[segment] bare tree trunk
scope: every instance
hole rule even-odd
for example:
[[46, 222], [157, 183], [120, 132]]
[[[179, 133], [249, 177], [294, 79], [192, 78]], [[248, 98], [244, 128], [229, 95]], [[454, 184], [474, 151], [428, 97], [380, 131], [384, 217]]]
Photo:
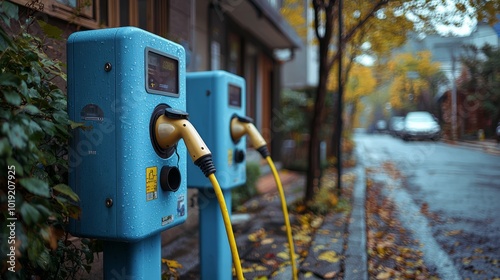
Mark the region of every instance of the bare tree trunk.
[[[327, 92], [327, 79], [334, 62], [339, 59], [339, 52], [333, 55], [329, 53], [329, 47], [332, 39], [337, 1], [333, 0], [328, 1], [324, 0], [312, 0], [314, 11], [314, 25], [315, 31], [319, 44], [319, 79], [312, 121], [310, 127], [310, 138], [308, 150], [308, 161], [305, 196], [305, 202], [312, 200], [317, 186], [319, 185], [320, 166], [319, 159], [319, 146], [320, 142], [319, 135], [320, 130], [323, 123], [323, 117], [324, 105]], [[368, 20], [379, 8], [388, 3], [388, 0], [380, 0], [374, 3], [372, 9], [348, 32], [343, 35], [343, 40], [348, 41], [360, 27], [364, 25]]]
[[[305, 196], [305, 202], [312, 200], [316, 189], [319, 183], [320, 168], [319, 157], [319, 142], [320, 144], [319, 134], [323, 121], [323, 113], [327, 90], [327, 80], [331, 67], [332, 63], [329, 58], [328, 51], [333, 32], [334, 5], [336, 1], [329, 1], [327, 4], [326, 1], [313, 0], [313, 5], [315, 13], [315, 26], [316, 36], [319, 42], [319, 80], [316, 95], [313, 116], [310, 126], [310, 137], [308, 151], [308, 161]], [[322, 11], [324, 15], [325, 26], [323, 34], [320, 34], [319, 18]]]
[[[319, 145], [320, 141], [319, 137], [319, 133], [323, 123], [323, 116], [322, 112], [324, 108], [324, 103], [326, 95], [326, 82], [326, 78], [320, 76], [320, 82], [317, 89], [316, 93], [316, 97], [314, 111], [312, 121], [310, 127], [310, 135], [308, 151], [308, 165], [307, 172], [306, 187], [305, 200], [309, 202], [313, 198], [315, 191], [319, 184], [320, 167], [319, 156]], [[325, 85], [321, 86], [323, 82]]]

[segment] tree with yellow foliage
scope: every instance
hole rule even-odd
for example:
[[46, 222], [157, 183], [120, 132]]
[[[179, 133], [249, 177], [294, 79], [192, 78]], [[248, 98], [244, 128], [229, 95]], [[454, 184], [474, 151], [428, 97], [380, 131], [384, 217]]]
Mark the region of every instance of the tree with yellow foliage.
[[[288, 1], [284, 0], [284, 6], [289, 2], [301, 3], [304, 8], [308, 8], [311, 2], [314, 16], [313, 27], [318, 48], [319, 66], [318, 72], [319, 76], [315, 97], [315, 104], [309, 133], [308, 164], [305, 199], [307, 201], [312, 199], [319, 180], [319, 159], [320, 133], [323, 129], [325, 115], [325, 103], [328, 90], [328, 81], [331, 71], [341, 58], [338, 46], [338, 37], [342, 40], [341, 51], [349, 56], [341, 59], [351, 62], [363, 52], [371, 52], [380, 56], [386, 54], [393, 48], [405, 42], [407, 31], [427, 32], [435, 30], [437, 24], [459, 26], [463, 22], [462, 18], [467, 17], [492, 23], [496, 20], [496, 15], [500, 8], [500, 0], [480, 1], [455, 0], [452, 7], [443, 8], [444, 1], [428, 0], [417, 1], [411, 0], [392, 1], [386, 0], [352, 0], [348, 1], [334, 0]], [[343, 17], [343, 31], [341, 36], [335, 36], [335, 31], [340, 30], [338, 22], [339, 3], [344, 3], [342, 11]], [[346, 72], [342, 71], [343, 80], [342, 84], [346, 84], [350, 66], [348, 66]], [[366, 51], [360, 47], [368, 43], [372, 46]], [[289, 20], [293, 26], [293, 21]]]
[[303, 39], [307, 39], [307, 34], [308, 28], [305, 16], [304, 0], [284, 0], [280, 12], [283, 16], [294, 29], [299, 36]]
[[415, 110], [423, 110], [432, 111], [432, 106], [428, 101], [436, 94], [436, 90], [433, 86], [432, 82], [437, 75], [440, 75], [440, 66], [438, 62], [433, 62], [430, 51], [423, 51], [415, 54], [407, 53], [398, 54], [387, 63], [387, 68], [392, 77], [392, 81], [389, 92], [390, 98], [390, 103], [393, 108], [401, 114]]
[[[344, 64], [344, 69], [349, 69], [350, 74], [345, 77], [346, 81], [344, 87], [343, 100], [344, 108], [348, 108], [348, 110], [344, 111], [344, 130], [348, 132], [352, 131], [352, 125], [355, 121], [357, 110], [363, 97], [367, 96], [374, 92], [377, 86], [377, 81], [371, 67], [362, 64], [357, 62], [352, 61]], [[327, 88], [329, 92], [336, 92], [338, 88], [338, 81], [337, 77], [338, 73], [338, 67], [335, 67], [329, 77]]]

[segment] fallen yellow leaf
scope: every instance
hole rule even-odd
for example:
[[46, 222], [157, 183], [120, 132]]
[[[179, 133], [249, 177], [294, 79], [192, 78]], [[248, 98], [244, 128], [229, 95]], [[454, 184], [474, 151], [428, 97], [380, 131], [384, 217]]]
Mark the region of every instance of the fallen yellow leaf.
[[328, 235], [332, 232], [330, 230], [326, 229], [320, 229], [316, 232], [319, 234], [324, 235]]
[[392, 275], [388, 272], [380, 272], [376, 277], [377, 280], [382, 280], [389, 279], [391, 276]]
[[278, 262], [276, 260], [272, 259], [261, 259], [262, 263], [263, 263], [269, 266], [277, 266], [278, 264]]
[[460, 234], [461, 234], [462, 230], [452, 230], [454, 231], [450, 231], [445, 234], [447, 236], [454, 236]]
[[305, 278], [311, 278], [314, 274], [311, 272], [306, 272], [304, 275]]
[[167, 265], [169, 268], [174, 269], [178, 268], [182, 268], [182, 265], [178, 262], [174, 260], [170, 260], [162, 258], [161, 261], [162, 263]]
[[336, 271], [332, 271], [330, 272], [329, 272], [323, 275], [323, 278], [326, 279], [331, 279], [335, 277], [337, 273]]
[[324, 245], [318, 245], [314, 247], [313, 250], [315, 252], [317, 252], [326, 248], [325, 247]]
[[248, 268], [243, 267], [242, 270], [243, 274], [244, 273], [254, 272], [254, 269], [252, 267], [248, 267]]
[[[255, 267], [255, 271], [266, 271], [267, 269], [267, 268], [261, 265], [256, 265]], [[265, 279], [267, 279], [266, 277]]]
[[264, 238], [261, 242], [262, 245], [265, 245], [270, 244], [274, 242], [274, 239], [272, 238], [266, 238], [265, 240]]
[[340, 259], [337, 255], [335, 251], [325, 251], [318, 256], [318, 260], [321, 260], [326, 261], [331, 263], [335, 263], [339, 261]]
[[323, 222], [323, 217], [317, 217], [312, 221], [311, 222], [311, 227], [316, 228], [318, 228]]
[[303, 242], [305, 243], [309, 243], [311, 240], [311, 236], [307, 235], [308, 234], [298, 233], [300, 234], [295, 234], [293, 237], [294, 240]]
[[261, 228], [255, 232], [248, 235], [248, 239], [253, 242], [257, 242], [259, 240], [263, 239], [266, 235], [266, 234], [265, 230]]
[[300, 213], [304, 212], [307, 208], [306, 207], [304, 204], [301, 204], [296, 207], [296, 211]]
[[289, 254], [286, 252], [281, 252], [276, 255], [284, 260], [288, 260], [289, 258]]

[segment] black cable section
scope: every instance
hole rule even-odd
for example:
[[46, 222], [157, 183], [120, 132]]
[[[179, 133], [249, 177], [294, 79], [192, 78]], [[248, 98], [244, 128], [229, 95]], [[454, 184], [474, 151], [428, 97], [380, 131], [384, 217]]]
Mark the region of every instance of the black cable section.
[[268, 150], [267, 145], [264, 145], [260, 147], [257, 150], [261, 155], [264, 159], [268, 157], [269, 155], [270, 157], [270, 154]]
[[205, 176], [207, 177], [211, 174], [215, 173], [216, 171], [216, 169], [213, 162], [211, 154], [209, 154], [201, 157], [194, 162], [195, 165], [199, 167]]

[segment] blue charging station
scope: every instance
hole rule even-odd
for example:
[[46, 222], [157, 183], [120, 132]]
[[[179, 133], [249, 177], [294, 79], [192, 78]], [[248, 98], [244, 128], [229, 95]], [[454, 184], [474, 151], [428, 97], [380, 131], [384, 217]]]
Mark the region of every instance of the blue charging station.
[[[242, 77], [223, 71], [206, 71], [186, 73], [187, 93], [187, 109], [190, 114], [190, 120], [211, 150], [219, 181], [229, 212], [231, 208], [231, 189], [246, 184], [246, 138], [236, 141], [232, 140], [230, 129], [231, 119], [237, 116], [245, 116], [246, 109], [245, 81]], [[210, 182], [198, 169], [193, 163], [188, 162], [188, 188], [199, 188], [198, 198], [200, 235], [200, 273], [204, 279], [232, 279], [232, 266], [231, 253], [225, 230], [220, 208]]]
[[161, 232], [185, 221], [187, 213], [186, 205], [187, 191], [187, 154], [185, 144], [166, 149], [160, 147], [155, 140], [154, 127], [155, 120], [169, 107], [186, 111], [185, 52], [183, 47], [156, 35], [134, 27], [123, 27], [79, 32], [70, 35], [67, 44], [68, 74], [68, 112], [71, 120], [84, 126], [74, 129], [70, 146], [69, 163], [70, 169], [69, 184], [80, 197], [81, 217], [70, 221], [70, 231], [73, 235], [104, 240], [104, 279], [110, 279], [118, 275], [141, 279], [159, 279], [161, 274]]

